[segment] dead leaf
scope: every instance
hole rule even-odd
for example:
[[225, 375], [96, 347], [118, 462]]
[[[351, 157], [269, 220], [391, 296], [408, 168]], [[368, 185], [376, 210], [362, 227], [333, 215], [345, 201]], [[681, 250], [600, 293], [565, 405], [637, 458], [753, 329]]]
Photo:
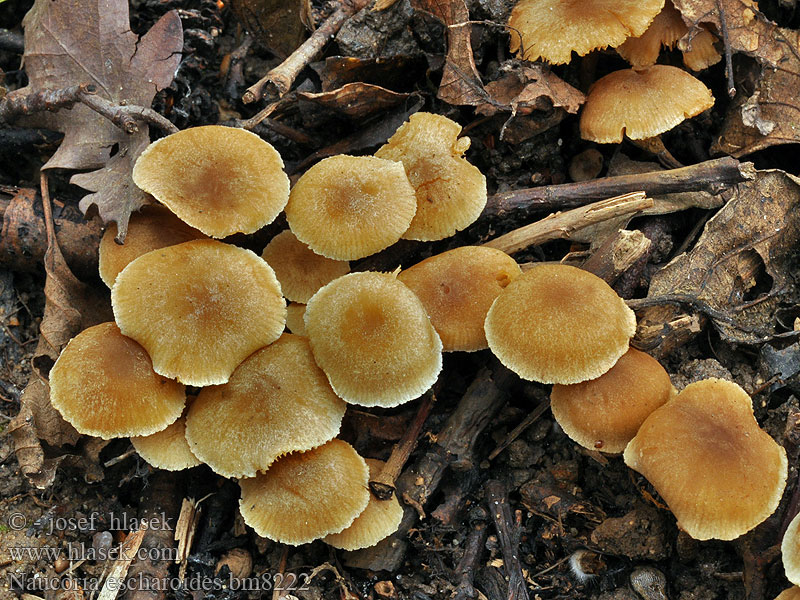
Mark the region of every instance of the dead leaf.
[[231, 0], [231, 7], [246, 29], [258, 43], [280, 58], [285, 58], [299, 47], [305, 37], [306, 29], [303, 19], [304, 6], [307, 0]]
[[535, 64], [530, 66], [523, 66], [511, 70], [498, 80], [488, 83], [485, 88], [493, 101], [480, 104], [476, 107], [476, 112], [489, 116], [502, 111], [509, 111], [516, 115], [526, 115], [536, 111], [548, 111], [554, 108], [563, 108], [567, 113], [576, 114], [585, 100], [584, 94], [555, 75], [546, 66]]
[[[130, 29], [128, 3], [121, 0], [96, 1], [74, 0], [37, 0], [23, 20], [25, 31], [25, 64], [30, 84], [24, 89], [31, 92], [83, 84], [93, 84], [101, 96], [115, 104], [131, 104], [149, 107], [156, 93], [170, 84], [180, 61], [183, 39], [181, 22], [175, 10], [166, 14], [140, 39]], [[137, 134], [126, 134], [102, 116], [82, 104], [49, 116], [49, 126], [65, 134], [59, 148], [43, 168], [96, 169], [101, 171], [77, 177], [96, 192], [102, 185], [122, 183], [122, 187], [105, 187], [80, 206], [85, 210], [95, 203], [103, 220], [116, 222], [123, 239], [130, 212], [145, 204], [145, 195], [123, 176], [125, 164], [130, 164], [149, 139], [148, 127], [141, 125]], [[102, 173], [108, 163], [111, 167], [112, 177]], [[109, 163], [115, 148], [117, 161]]]
[[324, 62], [317, 62], [310, 65], [320, 78], [323, 92], [327, 92], [339, 88], [348, 83], [359, 82], [371, 84], [397, 91], [408, 90], [412, 88], [409, 84], [425, 73], [425, 60], [418, 56], [393, 55], [395, 56], [368, 59], [355, 57], [335, 56], [326, 58]]
[[384, 112], [403, 103], [411, 95], [407, 93], [398, 93], [379, 86], [360, 82], [346, 84], [338, 89], [320, 93], [298, 92], [298, 97], [352, 119], [364, 119], [378, 112]]

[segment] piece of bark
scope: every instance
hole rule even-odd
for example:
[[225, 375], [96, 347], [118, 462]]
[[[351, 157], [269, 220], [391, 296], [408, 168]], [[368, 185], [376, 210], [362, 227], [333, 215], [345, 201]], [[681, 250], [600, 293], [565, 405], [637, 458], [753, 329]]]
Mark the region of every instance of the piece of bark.
[[521, 527], [516, 521], [512, 513], [505, 484], [498, 480], [494, 479], [487, 482], [485, 486], [486, 502], [491, 517], [496, 528], [503, 557], [505, 574], [508, 581], [508, 589], [507, 600], [528, 600], [528, 596], [525, 579], [519, 557], [519, 547]]

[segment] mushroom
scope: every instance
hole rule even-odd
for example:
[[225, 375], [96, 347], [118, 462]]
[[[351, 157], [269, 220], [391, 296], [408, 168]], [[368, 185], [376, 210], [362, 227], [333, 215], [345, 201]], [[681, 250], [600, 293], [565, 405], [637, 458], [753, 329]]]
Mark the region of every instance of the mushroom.
[[148, 354], [136, 341], [123, 335], [115, 323], [107, 322], [85, 329], [70, 341], [61, 353], [50, 372], [50, 399], [52, 404], [78, 432], [107, 439], [151, 434], [163, 430], [180, 416], [186, 400], [185, 387], [154, 372]]
[[646, 477], [666, 502], [676, 518], [679, 526], [690, 536], [699, 540], [715, 539], [732, 540], [749, 531], [769, 517], [777, 507], [785, 486], [787, 474], [787, 460], [785, 450], [759, 427], [754, 417], [751, 399], [745, 391], [735, 383], [719, 379], [707, 379], [689, 385], [673, 399], [654, 411], [646, 420], [624, 451], [624, 463]]
[[306, 308], [305, 325], [315, 359], [327, 376], [335, 392], [347, 402], [368, 406], [392, 407], [417, 398], [433, 385], [442, 367], [442, 344], [420, 301], [411, 290], [398, 280], [394, 274], [361, 271], [340, 277], [319, 290], [309, 301]]
[[304, 320], [306, 304], [291, 303], [287, 305], [287, 311], [286, 328], [292, 333], [301, 336], [307, 336]]
[[291, 231], [317, 254], [337, 260], [355, 260], [377, 252], [396, 242], [409, 227], [416, 211], [416, 197], [402, 164], [374, 157], [337, 155], [320, 161], [300, 177], [292, 189], [285, 211]]
[[510, 31], [510, 50], [523, 59], [533, 61], [541, 58], [553, 64], [569, 63], [573, 51], [582, 56], [596, 49], [619, 46], [628, 38], [642, 35], [664, 5], [664, 0], [520, 0], [512, 10], [508, 24]]
[[289, 194], [289, 180], [283, 169], [283, 161], [276, 150], [258, 136], [244, 129], [210, 125], [182, 130], [154, 142], [144, 150], [135, 163], [132, 174], [133, 180], [142, 190], [152, 195], [185, 222], [212, 237], [222, 238], [238, 232], [251, 233], [272, 222], [286, 205]]
[[227, 384], [203, 388], [189, 410], [186, 421], [186, 437], [193, 453], [216, 472], [227, 477], [254, 477], [257, 472], [266, 470], [278, 457], [291, 452], [308, 450], [327, 442], [338, 434], [346, 405], [333, 392], [324, 374], [315, 363], [307, 338], [285, 333], [276, 342], [255, 352], [237, 367]]
[[626, 69], [613, 72], [603, 77], [594, 83], [585, 102], [580, 120], [581, 138], [602, 143], [618, 143], [626, 136], [633, 140], [651, 138], [671, 129], [686, 119], [693, 117], [712, 107], [714, 99], [709, 89], [700, 81], [682, 69], [665, 65], [655, 65], [642, 69]]
[[684, 65], [694, 71], [700, 71], [719, 62], [722, 58], [720, 52], [716, 49], [715, 44], [719, 39], [704, 26], [700, 26], [699, 30], [688, 42], [681, 40], [678, 44], [682, 51]]
[[268, 262], [275, 272], [285, 298], [294, 302], [307, 303], [311, 296], [322, 286], [350, 271], [349, 262], [333, 260], [314, 253], [307, 245], [299, 241], [291, 231], [285, 230], [272, 238], [263, 251], [262, 258]]
[[200, 386], [225, 383], [238, 364], [254, 351], [276, 340], [283, 332], [286, 316], [285, 304], [278, 281], [269, 265], [251, 251], [212, 240], [195, 240], [153, 251], [133, 260], [118, 276], [111, 295], [115, 318], [122, 332], [143, 345], [150, 355], [156, 372], [189, 385]]
[[800, 586], [794, 586], [787, 589], [780, 593], [774, 600], [800, 600]]
[[130, 438], [132, 444], [137, 453], [149, 464], [156, 468], [173, 471], [187, 469], [201, 464], [201, 462], [191, 451], [185, 436], [186, 422], [186, 410], [182, 415], [173, 423], [163, 430], [147, 436], [138, 436]]
[[584, 448], [610, 453], [621, 453], [647, 417], [657, 408], [669, 400], [675, 394], [668, 374], [656, 360], [643, 352], [630, 348], [609, 371], [595, 379], [571, 385], [554, 385], [551, 394], [551, 408], [553, 416], [568, 436]]
[[679, 12], [674, 6], [670, 0], [666, 0], [663, 8], [655, 18], [644, 33], [637, 37], [630, 37], [615, 49], [633, 67], [645, 67], [655, 64], [657, 60], [662, 47], [672, 48], [675, 44], [688, 30]]
[[410, 117], [375, 154], [379, 158], [402, 162], [409, 180], [416, 193], [416, 212], [409, 228], [402, 236], [407, 239], [429, 241], [439, 240], [451, 236], [473, 223], [484, 209], [487, 201], [486, 179], [479, 169], [462, 157], [470, 145], [470, 138], [460, 137], [461, 125], [443, 116], [419, 111]]
[[117, 232], [116, 223], [111, 223], [106, 230], [99, 244], [99, 269], [100, 277], [109, 288], [113, 287], [116, 277], [130, 262], [142, 255], [153, 250], [204, 237], [203, 233], [189, 226], [164, 207], [157, 205], [148, 205], [138, 212], [132, 214], [129, 223], [127, 235], [124, 244], [115, 243]]
[[515, 279], [500, 293], [487, 314], [485, 329], [488, 346], [501, 362], [524, 379], [547, 383], [571, 384], [596, 378], [609, 370], [628, 349], [630, 338], [635, 334], [636, 322], [634, 313], [606, 282], [591, 273], [575, 267], [558, 264], [543, 264], [535, 266]]
[[[324, 542], [336, 548], [350, 551], [373, 546], [396, 531], [405, 512], [394, 494], [388, 500], [380, 500], [370, 493], [369, 501], [365, 509], [354, 521], [350, 526], [338, 533], [330, 534], [323, 538]], [[368, 466], [370, 479], [376, 477], [382, 469], [385, 463], [379, 460], [367, 458], [365, 460]]]
[[497, 296], [521, 271], [516, 262], [504, 252], [491, 248], [475, 246], [464, 246], [433, 256], [399, 273], [398, 279], [412, 290], [422, 302], [433, 326], [441, 338], [444, 351], [474, 351], [488, 348], [483, 325], [488, 311]]
[[259, 535], [281, 543], [296, 545], [304, 544], [332, 533], [337, 533], [350, 526], [354, 520], [367, 506], [369, 499], [367, 464], [348, 443], [335, 439], [310, 451], [290, 454], [280, 458], [266, 472], [239, 482], [241, 489], [240, 511], [246, 523]]
[[800, 585], [800, 512], [791, 521], [784, 534], [781, 545], [782, 560], [786, 576], [789, 581], [796, 585]]

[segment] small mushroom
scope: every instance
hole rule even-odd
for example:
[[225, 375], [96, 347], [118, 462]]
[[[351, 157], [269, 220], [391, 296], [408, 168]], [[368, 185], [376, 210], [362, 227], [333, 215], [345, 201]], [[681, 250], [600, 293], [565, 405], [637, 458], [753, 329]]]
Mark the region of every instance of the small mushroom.
[[800, 512], [792, 520], [787, 528], [781, 543], [781, 547], [782, 559], [786, 576], [789, 581], [796, 585], [800, 585]]
[[785, 450], [759, 427], [754, 417], [751, 399], [744, 390], [733, 382], [719, 379], [707, 379], [689, 385], [673, 399], [654, 411], [646, 420], [624, 451], [624, 463], [646, 477], [666, 502], [677, 519], [678, 525], [690, 536], [699, 540], [715, 539], [732, 540], [749, 531], [769, 517], [777, 507], [784, 490], [787, 474], [787, 460]]
[[774, 600], [800, 600], [800, 586], [794, 586], [787, 589], [780, 593]]
[[144, 150], [135, 163], [132, 174], [133, 180], [142, 190], [152, 195], [185, 222], [211, 237], [222, 238], [238, 232], [251, 233], [272, 222], [286, 205], [289, 194], [289, 180], [283, 169], [283, 161], [276, 150], [258, 136], [244, 129], [212, 125], [182, 130], [154, 142]]
[[173, 423], [163, 430], [147, 436], [131, 437], [131, 442], [135, 450], [147, 463], [156, 468], [172, 471], [187, 469], [201, 464], [201, 462], [191, 451], [185, 436], [186, 422], [186, 410], [182, 415]]
[[357, 516], [363, 512], [369, 502], [368, 477], [369, 470], [366, 463], [348, 443], [335, 439], [310, 451], [290, 454], [280, 458], [266, 472], [239, 482], [241, 489], [240, 511], [246, 523], [259, 535], [284, 544], [301, 545], [333, 533], [338, 533], [351, 525]]
[[684, 65], [693, 71], [700, 71], [721, 61], [722, 56], [715, 46], [715, 43], [719, 40], [716, 36], [703, 26], [701, 26], [698, 32], [687, 42], [681, 40], [678, 44], [682, 51]]
[[291, 303], [287, 305], [287, 313], [286, 326], [289, 331], [293, 334], [307, 337], [304, 320], [306, 305], [297, 303]]
[[50, 399], [52, 404], [70, 424], [81, 433], [107, 439], [151, 434], [163, 430], [180, 416], [186, 400], [184, 386], [154, 372], [147, 352], [136, 341], [123, 335], [115, 323], [108, 322], [85, 329], [69, 342], [56, 361], [50, 372]]
[[475, 246], [464, 246], [431, 257], [399, 273], [398, 279], [412, 290], [421, 301], [442, 341], [444, 351], [477, 351], [488, 347], [483, 326], [489, 309], [496, 298], [505, 287], [522, 272], [514, 260], [505, 253], [497, 249]]
[[119, 274], [111, 296], [115, 318], [122, 332], [143, 345], [152, 358], [155, 371], [189, 385], [202, 386], [226, 382], [237, 365], [253, 352], [277, 339], [284, 330], [286, 315], [285, 303], [276, 277], [267, 263], [251, 251], [212, 240], [196, 240], [153, 251], [134, 260]]

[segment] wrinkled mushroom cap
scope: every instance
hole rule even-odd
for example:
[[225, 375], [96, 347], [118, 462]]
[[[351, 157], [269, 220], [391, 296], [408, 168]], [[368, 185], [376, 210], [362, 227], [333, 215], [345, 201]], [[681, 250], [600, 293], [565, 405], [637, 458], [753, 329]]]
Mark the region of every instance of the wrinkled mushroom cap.
[[291, 303], [287, 305], [287, 312], [286, 327], [291, 333], [301, 336], [307, 336], [304, 319], [306, 307], [306, 304]]
[[626, 464], [646, 477], [666, 502], [677, 519], [678, 525], [692, 537], [699, 540], [715, 539], [732, 540], [747, 532], [765, 520], [777, 507], [785, 486], [787, 474], [786, 452], [755, 421], [750, 396], [735, 383], [718, 379], [707, 379], [689, 385], [672, 400], [652, 413], [645, 421], [637, 434], [625, 449], [624, 458]]
[[800, 585], [800, 514], [797, 514], [791, 521], [784, 535], [781, 546], [782, 559], [786, 576], [789, 581], [796, 585]]
[[628, 349], [629, 341], [636, 329], [635, 315], [607, 283], [592, 273], [575, 267], [557, 264], [541, 264], [525, 272], [509, 284], [497, 298], [488, 312], [484, 327], [489, 347], [503, 364], [524, 379], [547, 383], [571, 384], [596, 378], [609, 370]]
[[245, 522], [261, 536], [282, 543], [294, 545], [304, 544], [332, 533], [337, 533], [348, 527], [367, 506], [370, 494], [368, 488], [368, 468], [365, 462], [348, 443], [335, 439], [311, 451], [287, 455], [277, 460], [268, 471], [255, 477], [240, 481], [241, 493], [240, 510]]
[[487, 348], [484, 326], [486, 315], [494, 300], [507, 285], [522, 272], [512, 257], [497, 249], [475, 246], [465, 246], [433, 256], [401, 272], [397, 278], [412, 290], [421, 301], [442, 341], [444, 351], [474, 351]]
[[800, 586], [794, 586], [785, 590], [778, 595], [774, 600], [800, 600]]
[[151, 434], [164, 429], [178, 418], [183, 410], [186, 398], [183, 386], [154, 372], [150, 359], [144, 348], [133, 340], [121, 334], [116, 324], [108, 322], [85, 329], [68, 343], [50, 371], [50, 398], [52, 404], [70, 424], [81, 433], [106, 439]]
[[226, 382], [237, 365], [253, 352], [277, 339], [283, 331], [286, 317], [285, 303], [273, 271], [266, 262], [250, 251], [212, 240], [196, 240], [150, 252], [133, 261], [120, 274], [112, 291], [112, 308], [121, 330], [144, 346], [152, 358], [155, 371], [189, 385], [202, 386]]
[[551, 394], [551, 408], [553, 416], [568, 436], [583, 447], [608, 453], [621, 453], [644, 421], [653, 411], [671, 398], [674, 391], [668, 375], [656, 359], [631, 347], [609, 371], [595, 379], [571, 385], [554, 385]]
[[291, 231], [285, 230], [272, 238], [263, 251], [262, 256], [274, 270], [282, 289], [285, 298], [293, 302], [306, 303], [319, 288], [350, 271], [348, 262], [335, 260], [316, 254], [305, 244], [299, 241]]
[[[368, 505], [349, 527], [339, 533], [331, 534], [323, 538], [324, 542], [336, 548], [350, 551], [373, 546], [396, 531], [403, 516], [403, 509], [394, 493], [388, 500], [378, 500], [374, 495], [370, 494]], [[369, 468], [370, 479], [374, 479], [381, 471], [385, 463], [379, 460], [369, 458], [365, 460]]]
[[628, 38], [641, 35], [663, 7], [665, 0], [520, 0], [513, 9], [508, 25], [510, 29], [510, 50], [526, 60], [534, 61], [540, 58], [555, 64], [569, 63], [573, 50], [581, 57], [595, 49], [618, 46]]
[[347, 402], [368, 406], [392, 407], [417, 398], [433, 385], [441, 369], [441, 342], [418, 298], [391, 273], [361, 272], [343, 276], [322, 288], [308, 303], [305, 316], [306, 329], [316, 361], [327, 375], [335, 392]]
[[662, 46], [670, 48], [689, 30], [683, 21], [679, 11], [675, 7], [670, 0], [666, 0], [664, 7], [641, 36], [629, 38], [615, 49], [633, 67], [646, 67], [656, 63]]
[[715, 99], [703, 83], [682, 69], [665, 65], [654, 65], [641, 70], [626, 69], [613, 72], [601, 78], [593, 84], [583, 108], [580, 121], [581, 137], [601, 143], [618, 143], [626, 136], [631, 139], [646, 139], [670, 130], [684, 120], [695, 116], [712, 107]]
[[466, 161], [463, 157], [471, 142], [468, 137], [458, 137], [461, 131], [460, 125], [444, 116], [420, 112], [411, 116], [375, 154], [379, 158], [402, 162], [409, 180], [416, 193], [416, 212], [409, 228], [402, 236], [407, 239], [430, 241], [444, 239], [467, 227], [475, 221], [484, 209], [487, 201], [486, 179], [478, 168]]
[[688, 43], [680, 42], [678, 47], [681, 47], [685, 66], [694, 71], [700, 71], [719, 62], [722, 58], [722, 56], [715, 46], [715, 42], [719, 40], [714, 34], [702, 27]]
[[416, 211], [416, 196], [401, 163], [365, 156], [338, 155], [322, 160], [302, 175], [293, 188], [285, 212], [291, 231], [317, 254], [338, 260], [354, 260], [371, 255], [395, 243], [408, 228]]
[[192, 453], [185, 436], [186, 422], [186, 412], [166, 429], [147, 436], [135, 437], [130, 438], [133, 446], [137, 452], [147, 463], [156, 468], [172, 471], [187, 469], [201, 464], [200, 460]]
[[99, 271], [101, 278], [108, 287], [112, 288], [118, 274], [132, 261], [142, 255], [153, 250], [205, 237], [203, 233], [189, 226], [164, 207], [155, 205], [145, 207], [140, 211], [132, 214], [129, 222], [127, 235], [123, 245], [115, 242], [117, 231], [116, 223], [110, 223], [99, 244]]
[[137, 159], [133, 171], [133, 181], [144, 191], [151, 194], [185, 222], [212, 237], [222, 238], [238, 232], [251, 233], [272, 222], [286, 205], [289, 193], [289, 180], [283, 169], [283, 161], [276, 150], [258, 136], [244, 129], [210, 125], [182, 130], [154, 142]]
[[307, 339], [285, 333], [274, 343], [252, 354], [234, 372], [227, 384], [203, 388], [188, 412], [186, 436], [193, 453], [216, 472], [227, 477], [251, 477], [266, 469], [281, 455], [296, 451], [305, 451], [324, 443], [338, 435], [346, 404], [335, 395], [322, 371], [315, 363]]

